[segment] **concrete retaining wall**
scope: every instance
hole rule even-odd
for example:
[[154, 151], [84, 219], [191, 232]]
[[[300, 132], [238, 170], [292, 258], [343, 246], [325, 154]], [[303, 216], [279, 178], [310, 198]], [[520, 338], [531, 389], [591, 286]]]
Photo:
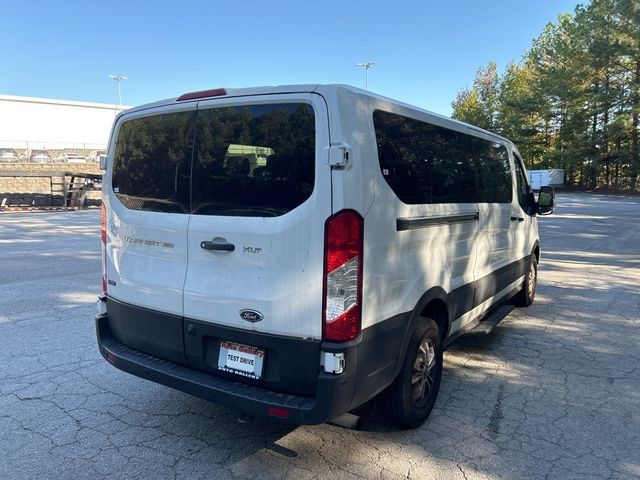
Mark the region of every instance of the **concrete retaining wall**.
[[[1, 163], [0, 168], [0, 206], [14, 206], [18, 205], [39, 206], [58, 206], [63, 204], [62, 194], [54, 190], [60, 190], [60, 186], [54, 185], [62, 183], [63, 179], [61, 172], [71, 172], [95, 174], [101, 174], [101, 171], [96, 163], [74, 164], [35, 164], [13, 163]], [[99, 199], [101, 191], [88, 192], [87, 198], [93, 200]], [[16, 171], [28, 173], [29, 176], [16, 175], [6, 176], [7, 173], [16, 173]], [[30, 176], [39, 174], [43, 176]]]

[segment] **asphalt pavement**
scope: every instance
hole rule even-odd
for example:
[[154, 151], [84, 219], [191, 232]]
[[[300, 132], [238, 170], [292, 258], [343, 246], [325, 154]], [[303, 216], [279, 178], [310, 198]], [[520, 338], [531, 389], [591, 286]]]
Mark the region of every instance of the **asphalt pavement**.
[[487, 337], [461, 339], [445, 353], [445, 369], [440, 394], [428, 422], [417, 430], [401, 431], [382, 419], [375, 408], [367, 410], [362, 430], [351, 430], [330, 424], [296, 427], [259, 419], [240, 420], [237, 412], [121, 372], [105, 362], [97, 351], [94, 329], [95, 304], [101, 269], [98, 211], [0, 215], [0, 479], [60, 478], [65, 479], [127, 478], [342, 479], [640, 479], [640, 197], [560, 194], [555, 216], [539, 218], [543, 250], [536, 301], [529, 309], [517, 309]]

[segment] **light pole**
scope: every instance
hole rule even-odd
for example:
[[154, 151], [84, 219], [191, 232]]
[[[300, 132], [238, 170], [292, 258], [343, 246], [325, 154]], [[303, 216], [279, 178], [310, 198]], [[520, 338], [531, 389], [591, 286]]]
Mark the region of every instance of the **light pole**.
[[376, 63], [370, 62], [365, 62], [361, 63], [357, 63], [356, 66], [362, 67], [365, 68], [365, 90], [368, 90], [368, 70], [372, 68], [375, 64]]
[[121, 109], [122, 104], [122, 100], [120, 82], [122, 80], [127, 80], [128, 78], [124, 76], [120, 75], [109, 75], [109, 77], [117, 82], [118, 87], [119, 103], [118, 105]]

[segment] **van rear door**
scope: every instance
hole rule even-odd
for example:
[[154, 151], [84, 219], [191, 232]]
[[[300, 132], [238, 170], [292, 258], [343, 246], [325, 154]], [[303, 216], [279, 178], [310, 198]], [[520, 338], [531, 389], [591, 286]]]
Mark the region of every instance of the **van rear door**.
[[116, 125], [112, 148], [113, 164], [107, 173], [105, 191], [109, 215], [107, 226], [108, 244], [107, 275], [109, 296], [123, 302], [180, 316], [182, 315], [182, 290], [185, 278], [187, 258], [187, 228], [189, 217], [189, 174], [192, 151], [192, 143], [197, 112], [192, 104], [191, 107], [164, 107], [161, 111], [155, 110], [125, 116]]
[[322, 336], [322, 278], [325, 219], [331, 215], [331, 180], [328, 155], [329, 138], [327, 108], [323, 98], [316, 94], [287, 94], [210, 100], [199, 102], [192, 175], [192, 212], [188, 232], [188, 266], [184, 290], [184, 319], [257, 332], [318, 339]]
[[107, 213], [106, 232], [108, 237], [105, 264], [111, 329], [120, 341], [133, 348], [180, 363], [184, 363], [182, 332], [183, 292], [187, 262], [187, 230], [189, 218], [189, 176], [196, 117], [195, 104], [163, 107], [124, 115], [115, 126], [112, 143], [109, 150], [113, 160], [105, 176], [104, 198]]

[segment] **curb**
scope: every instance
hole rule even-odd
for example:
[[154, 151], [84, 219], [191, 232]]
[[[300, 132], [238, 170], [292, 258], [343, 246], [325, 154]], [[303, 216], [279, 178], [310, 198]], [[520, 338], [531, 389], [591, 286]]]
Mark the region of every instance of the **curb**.
[[26, 212], [40, 212], [63, 211], [75, 211], [79, 209], [72, 207], [24, 207], [0, 207], [0, 213]]

